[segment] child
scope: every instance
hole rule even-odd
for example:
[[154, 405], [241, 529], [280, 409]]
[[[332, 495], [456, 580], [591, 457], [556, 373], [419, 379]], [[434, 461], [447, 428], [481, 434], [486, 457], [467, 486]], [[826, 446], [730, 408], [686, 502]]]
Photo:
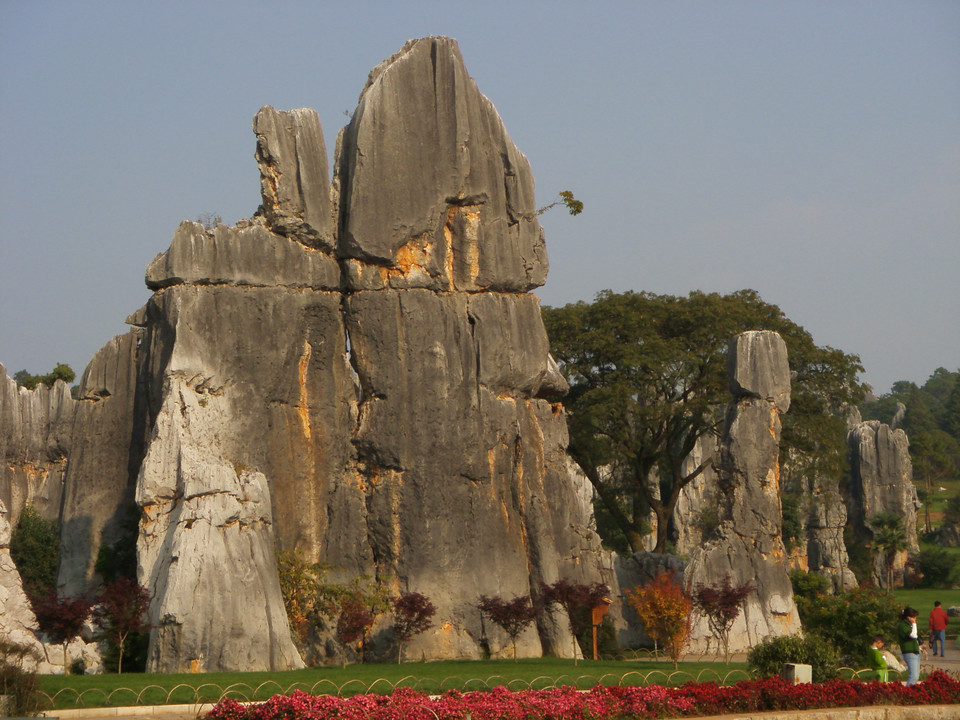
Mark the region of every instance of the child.
[[871, 667], [877, 674], [877, 680], [881, 682], [888, 682], [888, 667], [882, 651], [884, 644], [884, 640], [882, 636], [876, 635], [869, 651], [869, 659]]

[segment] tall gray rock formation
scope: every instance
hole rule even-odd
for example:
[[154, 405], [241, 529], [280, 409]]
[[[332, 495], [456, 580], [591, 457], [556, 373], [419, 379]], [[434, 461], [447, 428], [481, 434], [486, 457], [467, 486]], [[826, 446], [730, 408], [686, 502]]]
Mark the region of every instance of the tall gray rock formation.
[[127, 334], [115, 337], [96, 353], [81, 377], [79, 397], [74, 413], [75, 423], [60, 515], [61, 544], [57, 583], [59, 592], [65, 596], [78, 596], [93, 590], [96, 584], [95, 565], [99, 549], [133, 541], [130, 534], [134, 482], [142, 452], [143, 421], [137, 419], [138, 350], [143, 334], [142, 328], [134, 327]]
[[[897, 555], [894, 566], [895, 583], [900, 583], [908, 553], [918, 551], [917, 530], [917, 511], [920, 505], [913, 482], [908, 438], [902, 429], [894, 429], [876, 420], [854, 423], [847, 436], [850, 453], [851, 475], [848, 496], [848, 518], [859, 541], [868, 542], [873, 536], [869, 523], [878, 513], [889, 512], [902, 519], [908, 548]], [[887, 584], [884, 560], [878, 555], [873, 558], [872, 579], [879, 587]]]
[[[137, 578], [151, 590], [149, 671], [289, 669], [303, 665], [286, 622], [274, 553], [279, 549], [331, 566], [330, 581], [347, 582], [365, 575], [391, 590], [426, 593], [437, 607], [436, 628], [415, 638], [408, 654], [429, 659], [508, 655], [511, 643], [475, 611], [479, 595], [530, 595], [561, 578], [588, 583], [604, 579], [588, 488], [565, 452], [568, 430], [560, 398], [568, 388], [550, 356], [537, 298], [527, 291], [545, 282], [547, 262], [529, 165], [465, 69], [456, 43], [445, 37], [412, 41], [372, 71], [351, 122], [338, 139], [333, 180], [329, 179], [325, 143], [316, 111], [262, 108], [253, 121], [263, 201], [254, 218], [211, 229], [186, 221], [175, 231], [169, 249], [152, 260], [144, 277], [154, 296], [126, 321], [134, 327], [99, 350], [81, 379], [80, 400], [72, 401], [65, 385], [32, 393], [0, 386], [0, 439], [5, 460], [0, 498], [16, 505], [47, 495], [48, 514], [60, 512], [63, 551], [57, 580], [62, 593], [73, 595], [95, 588], [97, 554], [105, 546], [118, 553], [137, 536]], [[570, 654], [573, 648], [565, 618], [546, 616], [518, 642], [519, 655]], [[25, 478], [42, 462], [56, 494]]]
[[[146, 438], [142, 450], [131, 444], [127, 457], [140, 458], [135, 499], [141, 510], [138, 576], [153, 591], [149, 670], [292, 668], [300, 664], [286, 625], [273, 557], [274, 546], [332, 566], [331, 580], [373, 577], [392, 590], [426, 593], [438, 608], [436, 629], [417, 637], [409, 653], [421, 658], [481, 657], [486, 646], [496, 655], [509, 652], [510, 642], [483, 625], [475, 607], [479, 595], [537, 594], [542, 581], [600, 581], [599, 546], [587, 495], [570, 467], [563, 407], [554, 402], [567, 388], [549, 354], [537, 298], [526, 292], [544, 281], [547, 265], [528, 163], [509, 138], [495, 110], [466, 73], [456, 43], [444, 37], [413, 41], [373, 71], [338, 147], [334, 183], [328, 181], [323, 136], [315, 111], [262, 109], [254, 120], [263, 204], [254, 219], [209, 230], [189, 221], [177, 229], [169, 250], [150, 263], [145, 278], [155, 294], [134, 321], [140, 333], [133, 438]], [[522, 655], [572, 652], [567, 624], [549, 616], [519, 640]]]
[[[751, 331], [739, 335], [731, 341], [728, 351], [728, 370], [733, 401], [728, 405], [717, 471], [720, 495], [720, 524], [715, 534], [695, 550], [685, 571], [684, 581], [688, 588], [716, 584], [728, 575], [735, 586], [750, 582], [755, 589], [748, 597], [730, 635], [730, 651], [744, 650], [769, 637], [800, 632], [800, 623], [787, 570], [781, 532], [779, 460], [780, 416], [788, 410], [790, 402], [790, 376], [785, 342], [772, 331]], [[704, 618], [696, 617], [689, 647], [694, 652], [707, 652], [712, 636]]]
[[15, 381], [7, 375], [6, 369], [0, 364], [0, 499], [8, 509], [10, 524], [15, 526], [24, 505], [30, 503], [45, 519], [57, 519], [59, 511], [73, 428], [75, 403], [70, 394], [70, 387], [60, 379], [51, 388], [41, 383], [33, 391], [18, 387]]
[[816, 477], [804, 494], [807, 570], [824, 576], [829, 579], [834, 590], [842, 592], [857, 587], [857, 580], [849, 565], [849, 558], [844, 538], [844, 530], [847, 524], [847, 510], [836, 478]]

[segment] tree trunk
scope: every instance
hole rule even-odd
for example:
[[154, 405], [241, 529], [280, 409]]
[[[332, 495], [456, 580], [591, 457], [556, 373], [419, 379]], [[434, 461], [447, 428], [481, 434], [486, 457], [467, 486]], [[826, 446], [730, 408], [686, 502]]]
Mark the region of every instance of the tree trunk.
[[672, 507], [668, 508], [658, 503], [653, 509], [657, 520], [656, 537], [656, 544], [653, 550], [654, 553], [662, 553], [666, 552], [666, 545], [668, 541], [668, 525], [670, 517], [672, 513]]

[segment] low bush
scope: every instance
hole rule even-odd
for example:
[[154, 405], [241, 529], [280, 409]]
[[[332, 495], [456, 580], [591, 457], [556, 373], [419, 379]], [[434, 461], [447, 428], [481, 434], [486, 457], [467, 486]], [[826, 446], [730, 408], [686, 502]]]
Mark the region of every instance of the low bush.
[[779, 636], [755, 645], [748, 654], [747, 662], [751, 672], [761, 677], [779, 676], [783, 663], [800, 663], [812, 665], [813, 682], [823, 682], [837, 677], [839, 672], [838, 666], [839, 654], [837, 648], [828, 641], [815, 635], [803, 636]]
[[807, 572], [800, 570], [794, 570], [790, 572], [790, 579], [794, 595], [810, 599], [814, 599], [821, 595], [826, 595], [832, 586], [828, 578], [820, 574]]
[[32, 716], [39, 710], [41, 697], [37, 672], [24, 669], [24, 663], [29, 658], [36, 662], [36, 652], [28, 646], [12, 642], [5, 639], [0, 639], [0, 695], [8, 696], [8, 706], [0, 709], [0, 716], [5, 709], [11, 716]]
[[801, 596], [795, 598], [802, 625], [806, 633], [819, 635], [832, 643], [840, 651], [840, 661], [851, 666], [862, 667], [867, 666], [867, 652], [870, 642], [875, 635], [881, 635], [890, 640], [893, 636], [898, 620], [900, 606], [893, 595], [873, 589], [856, 589], [847, 592], [806, 598]]

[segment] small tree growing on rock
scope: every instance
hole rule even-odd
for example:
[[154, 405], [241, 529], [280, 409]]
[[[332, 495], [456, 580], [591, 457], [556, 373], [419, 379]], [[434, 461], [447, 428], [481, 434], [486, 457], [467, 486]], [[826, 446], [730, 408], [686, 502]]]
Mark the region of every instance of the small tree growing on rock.
[[729, 633], [735, 621], [739, 616], [744, 599], [754, 590], [750, 582], [734, 586], [728, 573], [720, 583], [713, 585], [697, 585], [692, 594], [693, 607], [706, 618], [711, 633], [723, 649], [725, 661], [729, 665]]
[[531, 600], [529, 595], [519, 596], [508, 602], [496, 596], [490, 597], [482, 595], [478, 604], [479, 610], [507, 633], [511, 640], [514, 660], [517, 661], [517, 652], [516, 643], [519, 636], [542, 613], [542, 608]]
[[675, 581], [671, 573], [664, 571], [652, 582], [644, 586], [639, 586], [626, 592], [627, 599], [643, 623], [647, 633], [656, 643], [662, 643], [673, 663], [675, 669], [677, 669], [679, 657], [688, 642], [691, 630], [691, 613], [693, 605], [691, 599], [684, 591], [681, 584]]
[[403, 645], [411, 640], [414, 636], [423, 632], [432, 627], [432, 618], [436, 612], [436, 608], [426, 596], [415, 592], [406, 592], [395, 598], [392, 602], [395, 617], [393, 632], [398, 641], [398, 664], [402, 662]]
[[33, 603], [34, 612], [40, 630], [50, 638], [53, 642], [63, 644], [63, 657], [64, 675], [69, 674], [69, 668], [67, 662], [67, 645], [81, 633], [84, 624], [90, 615], [91, 607], [90, 601], [83, 597], [60, 599], [55, 592], [51, 592], [41, 599]]

